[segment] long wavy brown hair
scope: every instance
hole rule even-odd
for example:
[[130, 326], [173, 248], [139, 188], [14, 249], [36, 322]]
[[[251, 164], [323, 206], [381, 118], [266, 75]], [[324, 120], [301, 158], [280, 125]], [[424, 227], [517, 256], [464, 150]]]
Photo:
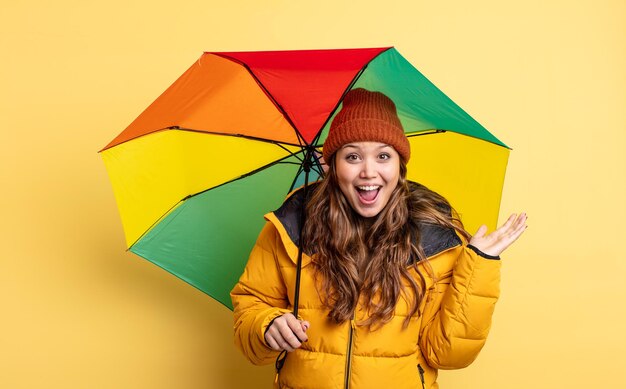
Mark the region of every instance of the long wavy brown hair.
[[[460, 220], [446, 199], [421, 185], [407, 182], [405, 161], [401, 161], [399, 182], [382, 211], [374, 218], [364, 218], [354, 211], [341, 191], [338, 183], [334, 156], [329, 162], [329, 170], [323, 180], [315, 187], [306, 208], [307, 218], [303, 233], [305, 251], [312, 254], [322, 302], [329, 310], [329, 318], [337, 324], [352, 319], [360, 298], [367, 306], [368, 318], [358, 324], [373, 328], [390, 321], [401, 294], [409, 304], [409, 313], [404, 322], [405, 328], [417, 313], [424, 294], [425, 279], [417, 266], [418, 261], [426, 260], [421, 244], [420, 224], [427, 223], [454, 229], [469, 240], [469, 235], [464, 229]], [[408, 273], [411, 268], [415, 269], [420, 278], [419, 283]], [[402, 279], [407, 281], [410, 291], [404, 289]]]

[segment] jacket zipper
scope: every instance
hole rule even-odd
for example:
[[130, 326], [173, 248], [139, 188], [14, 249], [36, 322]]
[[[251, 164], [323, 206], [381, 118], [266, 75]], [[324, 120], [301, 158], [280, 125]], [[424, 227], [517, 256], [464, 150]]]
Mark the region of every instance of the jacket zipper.
[[417, 366], [420, 377], [421, 382], [422, 386], [423, 389], [425, 389], [425, 388], [424, 369], [422, 367], [419, 363]]
[[349, 389], [349, 385], [351, 373], [351, 358], [353, 338], [353, 334], [355, 329], [355, 321], [354, 317], [350, 320], [349, 337], [348, 346], [346, 356], [345, 382], [345, 389]]

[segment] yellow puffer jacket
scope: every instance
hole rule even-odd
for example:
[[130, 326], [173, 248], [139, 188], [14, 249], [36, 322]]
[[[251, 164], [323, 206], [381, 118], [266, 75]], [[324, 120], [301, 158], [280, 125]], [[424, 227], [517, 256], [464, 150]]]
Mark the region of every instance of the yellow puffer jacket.
[[[314, 281], [314, 275], [310, 257], [304, 253], [300, 288], [299, 315], [301, 319], [309, 321], [308, 340], [298, 349], [289, 353], [275, 384], [278, 388], [350, 388], [354, 389], [407, 388], [437, 388], [437, 369], [453, 369], [465, 367], [475, 359], [485, 342], [490, 327], [493, 310], [499, 294], [500, 261], [482, 257], [466, 246], [455, 232], [438, 227], [424, 226], [422, 233], [422, 245], [429, 258], [429, 266], [419, 265], [421, 273], [426, 277], [426, 292], [417, 317], [412, 318], [408, 328], [402, 328], [408, 309], [405, 299], [400, 299], [392, 320], [374, 331], [357, 325], [364, 317], [364, 311], [358, 308], [354, 320], [337, 325], [327, 320], [328, 310], [322, 306]], [[267, 223], [258, 237], [244, 272], [231, 293], [234, 308], [235, 328], [235, 343], [253, 364], [274, 363], [278, 353], [265, 344], [264, 335], [266, 328], [274, 318], [291, 311], [295, 287], [298, 233], [299, 201], [298, 196], [291, 196], [278, 211], [266, 215]]]

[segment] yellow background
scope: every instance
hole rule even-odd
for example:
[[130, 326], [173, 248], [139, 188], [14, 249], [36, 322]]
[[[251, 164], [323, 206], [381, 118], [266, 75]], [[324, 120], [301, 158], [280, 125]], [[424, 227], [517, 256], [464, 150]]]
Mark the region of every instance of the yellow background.
[[504, 257], [502, 296], [496, 311], [492, 333], [482, 354], [469, 369], [441, 373], [442, 388], [626, 388], [626, 255], [624, 250], [626, 210], [626, 4], [623, 0], [429, 1], [235, 1], [231, 2], [191, 1], [163, 2], [138, 1], [2, 1], [0, 8], [1, 227], [0, 290], [0, 388], [269, 388], [273, 369], [249, 366], [232, 345], [230, 312], [192, 287], [125, 250], [123, 232], [104, 165], [96, 151], [109, 142], [201, 55], [202, 51], [394, 46], [448, 95], [512, 148], [500, 216], [525, 209], [530, 215], [528, 232]]

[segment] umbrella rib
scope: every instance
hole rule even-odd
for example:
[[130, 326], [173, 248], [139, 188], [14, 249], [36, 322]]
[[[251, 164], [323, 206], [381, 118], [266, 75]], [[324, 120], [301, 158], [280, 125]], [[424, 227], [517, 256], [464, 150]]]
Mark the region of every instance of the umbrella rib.
[[302, 164], [301, 164], [292, 181], [291, 185], [289, 187], [289, 192], [292, 192], [294, 189], [294, 187], [298, 179], [298, 178], [303, 170], [303, 168]]
[[273, 143], [277, 146], [281, 148], [285, 151], [289, 153], [289, 156], [292, 156], [296, 158], [301, 162], [304, 161], [299, 157], [296, 155], [302, 151], [299, 151], [295, 153], [291, 151], [279, 143]]
[[320, 164], [319, 165], [319, 161], [316, 161], [316, 162], [312, 167], [318, 175], [322, 177], [324, 174]]
[[285, 158], [286, 159], [296, 155], [292, 153], [291, 154], [249, 172], [225, 182], [220, 184], [196, 193], [187, 196], [181, 200], [181, 202], [189, 199], [196, 196], [217, 188], [242, 179], [255, 174], [261, 171], [271, 167], [277, 164], [288, 164], [291, 162], [284, 162]]
[[447, 130], [439, 129], [433, 129], [435, 130], [430, 130], [406, 135], [407, 138], [420, 136], [436, 134], [443, 133], [447, 132]]
[[[320, 165], [319, 158], [314, 157], [312, 152], [313, 163], [311, 164], [311, 168], [317, 173], [319, 177], [323, 177], [324, 175], [323, 170]], [[292, 192], [294, 189], [299, 177], [303, 171], [304, 169], [304, 162], [305, 161], [301, 160], [303, 162], [300, 166], [290, 186], [289, 192]], [[285, 162], [280, 162], [283, 163], [287, 163]]]
[[[129, 139], [119, 143], [111, 147], [112, 148], [139, 138], [163, 131], [174, 130], [193, 132], [197, 133], [206, 134], [225, 136], [238, 137], [256, 141], [275, 144], [279, 146], [285, 148], [281, 145], [287, 145], [299, 147], [303, 147], [302, 143], [282, 142], [270, 139], [257, 137], [241, 134], [225, 133], [214, 131], [207, 131], [188, 128], [177, 126], [171, 126], [159, 129], [140, 135]], [[99, 153], [107, 149], [106, 147], [97, 152]]]
[[211, 53], [217, 55], [232, 61], [238, 63], [246, 69], [269, 99], [271, 100], [276, 107], [282, 114], [287, 121], [293, 128], [300, 142], [299, 146], [303, 147], [306, 143], [306, 142], [297, 129], [297, 128], [289, 116], [284, 109], [261, 82], [256, 76], [252, 70], [247, 64], [243, 62], [238, 59], [234, 58], [218, 53]]
[[164, 129], [165, 130], [171, 129], [176, 130], [186, 131], [207, 134], [215, 135], [224, 136], [238, 137], [261, 142], [274, 144], [279, 146], [288, 152], [294, 154], [284, 147], [283, 144], [300, 147], [303, 145], [289, 142], [280, 142], [275, 140], [264, 138], [256, 137], [248, 135], [241, 134], [223, 133], [215, 131], [206, 131], [187, 128], [177, 126], [174, 126]]
[[314, 160], [312, 166], [311, 166], [320, 177], [322, 177], [324, 176], [323, 169], [320, 162], [320, 158], [316, 158], [314, 155]]
[[295, 154], [290, 152], [290, 155], [286, 156], [261, 167], [247, 173], [224, 182], [220, 184], [196, 193], [188, 195], [183, 198], [177, 202], [172, 206], [152, 223], [149, 228], [148, 228], [129, 246], [129, 250], [138, 242], [150, 231], [158, 224], [174, 209], [187, 200], [191, 198], [215, 189], [228, 184], [242, 179], [257, 173], [263, 170], [271, 167], [277, 164], [284, 164], [289, 163], [298, 165], [302, 166], [296, 163], [286, 162], [284, 160], [293, 156], [294, 157], [298, 158]]

